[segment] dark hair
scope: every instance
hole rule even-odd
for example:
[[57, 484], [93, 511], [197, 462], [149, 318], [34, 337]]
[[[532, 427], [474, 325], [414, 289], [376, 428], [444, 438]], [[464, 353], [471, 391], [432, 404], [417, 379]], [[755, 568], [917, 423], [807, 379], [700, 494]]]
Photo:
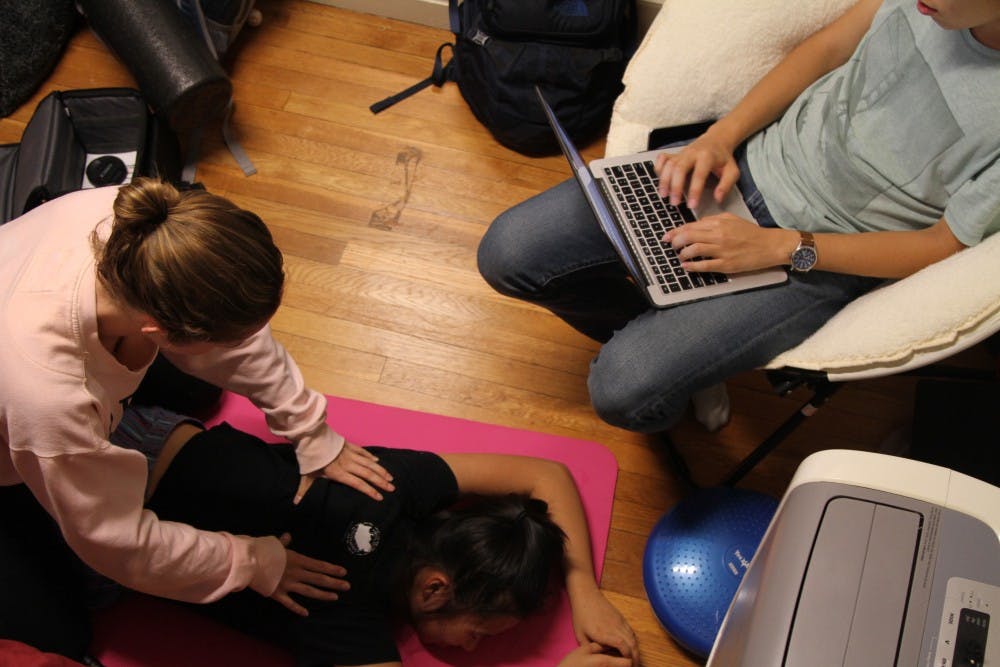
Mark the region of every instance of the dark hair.
[[472, 612], [481, 615], [510, 615], [523, 618], [541, 608], [552, 589], [553, 575], [561, 570], [565, 554], [565, 533], [551, 520], [546, 502], [525, 495], [512, 494], [503, 496], [472, 496], [458, 507], [436, 513], [418, 527], [410, 552], [410, 582], [421, 568], [429, 566], [443, 570], [452, 581], [453, 594], [451, 602], [435, 613], [449, 615]]
[[98, 277], [111, 294], [122, 303], [153, 318], [164, 330], [170, 342], [181, 343], [202, 341], [237, 342], [268, 322], [280, 303], [284, 280], [282, 256], [265, 224], [254, 213], [240, 208], [227, 199], [201, 190], [178, 191], [172, 184], [143, 178], [121, 187], [113, 205], [114, 221], [110, 235], [104, 244], [94, 234]]

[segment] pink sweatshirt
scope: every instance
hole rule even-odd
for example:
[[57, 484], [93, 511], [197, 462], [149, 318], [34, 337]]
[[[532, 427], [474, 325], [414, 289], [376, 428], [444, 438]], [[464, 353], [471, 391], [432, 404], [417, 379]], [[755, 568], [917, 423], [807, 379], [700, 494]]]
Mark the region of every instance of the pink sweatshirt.
[[[122, 402], [135, 391], [146, 370], [129, 371], [99, 343], [96, 316], [96, 271], [89, 235], [96, 227], [105, 239], [109, 232], [116, 187], [74, 192], [45, 204], [0, 228], [0, 486], [24, 482], [58, 523], [69, 546], [93, 569], [135, 590], [185, 601], [208, 602], [248, 586], [266, 596], [274, 591], [284, 570], [285, 554], [276, 537], [254, 538], [199, 530], [184, 524], [162, 521], [142, 506], [148, 470], [144, 454], [112, 445], [107, 439], [122, 417]], [[199, 356], [171, 356], [171, 361], [184, 371], [252, 399], [263, 411], [274, 434], [294, 441], [302, 472], [315, 471], [336, 458], [345, 440], [326, 425], [326, 398], [307, 388], [294, 362], [266, 328], [237, 348], [216, 350]]]

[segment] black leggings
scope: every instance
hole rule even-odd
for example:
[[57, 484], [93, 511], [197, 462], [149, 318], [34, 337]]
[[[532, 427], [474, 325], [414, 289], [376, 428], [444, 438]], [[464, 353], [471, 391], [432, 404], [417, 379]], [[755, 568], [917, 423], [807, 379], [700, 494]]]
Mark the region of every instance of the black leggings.
[[91, 626], [86, 600], [86, 589], [82, 564], [65, 543], [55, 523], [38, 502], [24, 484], [0, 488], [0, 614], [0, 638], [16, 640], [47, 652], [56, 653], [78, 661], [83, 660], [91, 641]]

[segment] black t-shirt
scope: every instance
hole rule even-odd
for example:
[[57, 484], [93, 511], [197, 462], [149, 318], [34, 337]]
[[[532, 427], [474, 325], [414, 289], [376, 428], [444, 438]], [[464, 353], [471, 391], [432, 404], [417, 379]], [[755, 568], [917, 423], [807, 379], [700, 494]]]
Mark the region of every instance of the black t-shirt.
[[323, 479], [315, 481], [298, 506], [291, 504], [300, 479], [294, 453], [289, 446], [270, 445], [224, 424], [195, 436], [179, 453], [164, 476], [148, 506], [162, 519], [185, 522], [204, 529], [258, 536], [292, 533], [290, 549], [346, 567], [351, 588], [332, 602], [296, 598], [311, 611], [307, 618], [296, 616], [276, 602], [246, 590], [211, 605], [203, 605], [211, 615], [252, 634], [266, 636], [292, 648], [298, 665], [352, 665], [399, 661], [390, 614], [400, 565], [404, 562], [408, 540], [415, 522], [455, 501], [458, 491], [454, 475], [443, 459], [429, 452], [383, 448], [369, 448], [394, 478], [395, 492], [385, 493], [379, 502], [346, 486]]

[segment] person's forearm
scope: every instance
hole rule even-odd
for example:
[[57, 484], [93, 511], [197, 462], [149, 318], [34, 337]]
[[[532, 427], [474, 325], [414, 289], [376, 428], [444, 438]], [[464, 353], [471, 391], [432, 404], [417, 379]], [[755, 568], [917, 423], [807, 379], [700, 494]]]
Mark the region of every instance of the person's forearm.
[[99, 573], [140, 592], [187, 602], [205, 603], [217, 600], [231, 592], [248, 588], [268, 596], [277, 585], [285, 564], [284, 549], [275, 537], [248, 537], [198, 529], [177, 521], [161, 521], [156, 514], [143, 508], [143, 495], [146, 479], [145, 462], [136, 460], [136, 452], [109, 444], [105, 447], [70, 455], [39, 458], [30, 452], [18, 452], [15, 463], [24, 474], [24, 482], [58, 522], [66, 543], [81, 560]]
[[847, 61], [869, 27], [882, 0], [861, 0], [837, 20], [810, 36], [796, 47], [752, 88], [733, 110], [712, 126], [709, 130], [733, 148], [753, 134], [778, 119], [801, 93], [821, 77]]
[[[951, 232], [944, 220], [929, 228], [916, 231], [897, 231], [854, 233], [827, 233], [814, 235], [818, 257], [815, 269], [854, 275], [897, 279], [906, 277], [961, 250], [965, 247]], [[774, 230], [781, 240], [775, 246], [775, 262], [787, 265], [791, 253], [799, 243], [799, 233], [793, 230]]]
[[552, 519], [566, 534], [565, 582], [571, 601], [575, 593], [595, 590], [597, 586], [589, 529], [581, 499], [573, 477], [565, 465], [552, 461], [538, 459], [531, 461], [518, 475], [527, 485], [526, 491], [532, 496], [546, 502]]
[[564, 466], [552, 464], [545, 469], [543, 482], [537, 484], [532, 491], [532, 495], [546, 501], [552, 518], [563, 530], [567, 537], [565, 570], [567, 590], [572, 595], [574, 589], [580, 586], [596, 586], [589, 529], [577, 488], [569, 471]]
[[344, 439], [327, 425], [327, 402], [324, 396], [308, 388], [297, 365], [284, 347], [274, 338], [269, 324], [234, 348], [219, 347], [198, 355], [183, 355], [164, 352], [165, 356], [181, 370], [201, 379], [248, 398], [266, 414], [269, 429], [276, 436], [287, 439], [295, 444], [301, 471], [307, 473], [322, 469], [339, 455], [344, 446]]

